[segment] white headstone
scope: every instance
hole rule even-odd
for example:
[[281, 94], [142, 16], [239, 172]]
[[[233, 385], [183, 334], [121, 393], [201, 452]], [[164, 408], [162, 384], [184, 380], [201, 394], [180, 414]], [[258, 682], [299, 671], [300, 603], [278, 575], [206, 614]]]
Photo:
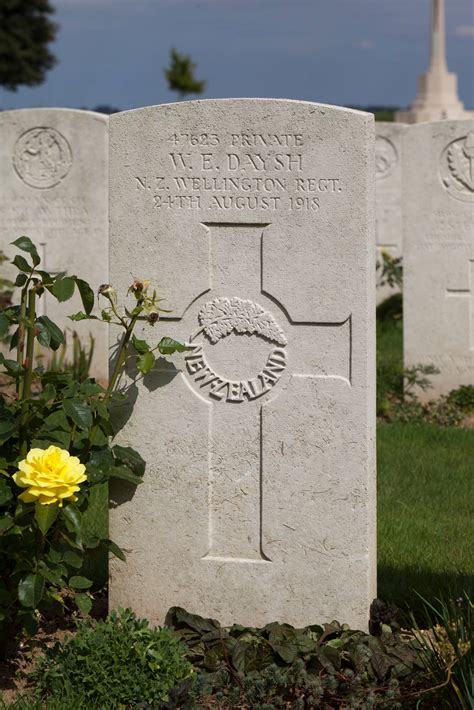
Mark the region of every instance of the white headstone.
[[[402, 206], [401, 139], [404, 129], [403, 124], [390, 122], [375, 122], [375, 162], [376, 184], [376, 229], [377, 261], [381, 265], [383, 252], [395, 259], [402, 257]], [[381, 302], [398, 291], [397, 287], [391, 287], [387, 284], [381, 285], [381, 269], [377, 273], [377, 303]]]
[[410, 127], [404, 134], [403, 152], [404, 252], [404, 349], [406, 366], [421, 364], [432, 364], [440, 370], [440, 374], [432, 377], [434, 388], [428, 391], [425, 397], [446, 393], [462, 384], [474, 384], [474, 120], [462, 121], [447, 121]]
[[375, 593], [374, 382], [374, 118], [361, 112], [298, 101], [244, 99], [200, 101], [145, 108], [111, 116], [111, 282], [124, 294], [133, 275], [156, 282], [172, 313], [150, 336], [170, 335], [193, 346], [191, 353], [163, 364], [136, 386], [136, 405], [123, 404], [121, 443], [136, 447], [148, 462], [143, 484], [130, 493], [121, 487], [113, 494], [123, 504], [111, 509], [111, 537], [127, 551], [127, 563], [111, 561], [110, 604], [131, 607], [155, 622], [162, 622], [172, 604], [228, 622], [261, 625], [276, 619], [299, 625], [336, 617], [359, 627], [366, 627], [369, 604]]
[[[84, 279], [89, 282], [94, 290], [108, 279], [108, 207], [107, 202], [108, 118], [101, 114], [77, 110], [40, 108], [0, 112], [0, 248], [10, 257], [17, 251], [9, 244], [22, 235], [30, 237], [36, 245], [42, 259], [41, 268], [52, 273], [64, 272]], [[77, 294], [69, 301], [59, 304], [46, 293], [38, 302], [39, 312], [47, 315], [61, 327], [68, 329], [68, 338], [71, 343], [73, 330], [77, 331], [84, 346], [89, 347], [89, 332], [95, 339], [95, 351], [91, 374], [105, 381], [108, 375], [108, 353], [107, 330], [103, 324], [90, 321], [72, 323], [67, 316], [83, 307]]]

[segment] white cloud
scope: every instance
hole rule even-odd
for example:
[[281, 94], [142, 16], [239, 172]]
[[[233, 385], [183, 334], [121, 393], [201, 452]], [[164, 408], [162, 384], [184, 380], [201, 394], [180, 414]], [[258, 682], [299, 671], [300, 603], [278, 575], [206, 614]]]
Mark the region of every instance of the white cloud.
[[460, 25], [456, 27], [455, 31], [455, 35], [459, 37], [474, 37], [474, 25]]
[[355, 43], [354, 46], [355, 48], [365, 50], [371, 50], [375, 48], [376, 46], [375, 42], [365, 39], [366, 40], [361, 40]]

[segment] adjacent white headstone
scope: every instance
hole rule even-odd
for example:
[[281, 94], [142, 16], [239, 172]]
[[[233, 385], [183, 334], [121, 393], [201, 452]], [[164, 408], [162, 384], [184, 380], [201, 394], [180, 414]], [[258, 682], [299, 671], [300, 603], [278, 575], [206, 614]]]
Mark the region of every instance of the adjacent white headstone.
[[[0, 248], [11, 257], [16, 251], [9, 244], [22, 235], [30, 237], [36, 245], [42, 260], [41, 268], [52, 273], [62, 272], [82, 278], [89, 282], [94, 290], [108, 281], [108, 206], [107, 202], [108, 160], [108, 118], [102, 114], [76, 110], [47, 108], [4, 111], [0, 115]], [[70, 301], [59, 304], [46, 293], [39, 301], [39, 310], [68, 331], [68, 341], [72, 341], [73, 330], [77, 331], [84, 345], [89, 348], [89, 332], [95, 339], [95, 351], [91, 374], [101, 379], [107, 379], [108, 361], [107, 329], [103, 324], [90, 321], [73, 323], [67, 316], [83, 308], [80, 299], [76, 294]]]
[[474, 384], [474, 120], [422, 124], [410, 128], [404, 133], [403, 154], [404, 192], [404, 349], [406, 366], [421, 364], [432, 364], [440, 370], [440, 374], [432, 377], [434, 388], [428, 391], [425, 397], [446, 393], [462, 384]]
[[110, 591], [111, 606], [129, 606], [155, 622], [162, 622], [172, 604], [228, 622], [261, 625], [276, 619], [299, 625], [336, 618], [365, 628], [369, 604], [375, 593], [374, 378], [374, 118], [361, 112], [298, 101], [247, 99], [188, 102], [141, 109], [111, 116], [111, 281], [123, 295], [133, 276], [152, 279], [172, 312], [147, 337], [170, 335], [193, 346], [191, 353], [163, 363], [137, 385], [127, 382], [136, 404], [116, 413], [125, 421], [120, 443], [136, 447], [148, 462], [143, 484], [134, 491], [121, 486], [113, 492], [110, 535], [128, 552], [126, 564], [112, 560]]
[[[382, 263], [382, 252], [395, 259], [402, 257], [402, 183], [401, 160], [401, 139], [404, 129], [403, 124], [390, 122], [375, 122], [376, 137], [375, 142], [376, 201], [376, 239], [378, 264]], [[397, 287], [391, 287], [387, 284], [382, 285], [381, 269], [377, 273], [377, 303], [381, 302], [398, 291]]]

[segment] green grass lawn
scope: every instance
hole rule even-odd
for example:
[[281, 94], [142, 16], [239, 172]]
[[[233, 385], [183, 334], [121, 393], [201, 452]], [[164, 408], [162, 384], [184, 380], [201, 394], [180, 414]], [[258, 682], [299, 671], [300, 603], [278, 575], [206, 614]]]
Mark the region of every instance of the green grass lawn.
[[474, 453], [474, 430], [442, 428], [433, 425], [392, 423], [378, 425], [378, 569], [379, 596], [395, 602], [399, 606], [417, 601], [413, 588], [424, 596], [432, 597], [441, 594], [454, 594], [457, 598], [467, 591], [474, 597], [474, 494], [473, 475]]
[[[426, 597], [454, 594], [458, 598], [464, 591], [474, 595], [474, 430], [441, 427], [419, 423], [393, 423], [378, 425], [378, 592], [380, 597], [394, 602], [400, 607], [420, 605], [414, 590]], [[389, 388], [400, 386], [400, 372], [402, 365], [402, 324], [400, 309], [393, 302], [378, 310], [377, 339], [378, 402], [382, 402]]]

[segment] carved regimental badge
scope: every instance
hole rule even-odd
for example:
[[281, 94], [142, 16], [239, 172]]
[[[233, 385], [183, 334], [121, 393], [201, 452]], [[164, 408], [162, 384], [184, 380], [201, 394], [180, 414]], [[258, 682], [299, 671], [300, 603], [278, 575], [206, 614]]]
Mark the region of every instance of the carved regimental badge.
[[440, 175], [442, 183], [449, 193], [451, 195], [457, 199], [468, 202], [474, 202], [474, 132], [470, 132], [468, 135], [453, 141], [442, 151], [440, 162]]
[[[199, 328], [190, 338], [188, 344], [194, 349], [186, 355], [187, 369], [197, 386], [209, 396], [215, 399], [233, 402], [251, 401], [270, 391], [280, 378], [286, 367], [286, 356], [285, 347], [287, 343], [286, 336], [272, 315], [258, 304], [252, 301], [234, 297], [230, 298], [217, 298], [206, 303], [198, 314]], [[203, 343], [195, 341], [203, 333], [210, 343], [214, 344], [233, 333], [259, 336], [278, 345], [269, 354], [265, 367], [251, 379], [238, 381], [229, 380], [213, 371], [206, 360]]]
[[29, 130], [22, 134], [15, 143], [13, 154], [13, 164], [16, 171], [21, 180], [31, 187], [42, 189], [54, 187], [66, 177], [72, 165], [72, 152], [69, 144], [63, 135], [53, 128], [47, 127], [37, 127]]
[[381, 179], [389, 176], [392, 172], [399, 159], [398, 153], [393, 143], [388, 138], [381, 136], [376, 136], [375, 147], [375, 160], [376, 178]]

